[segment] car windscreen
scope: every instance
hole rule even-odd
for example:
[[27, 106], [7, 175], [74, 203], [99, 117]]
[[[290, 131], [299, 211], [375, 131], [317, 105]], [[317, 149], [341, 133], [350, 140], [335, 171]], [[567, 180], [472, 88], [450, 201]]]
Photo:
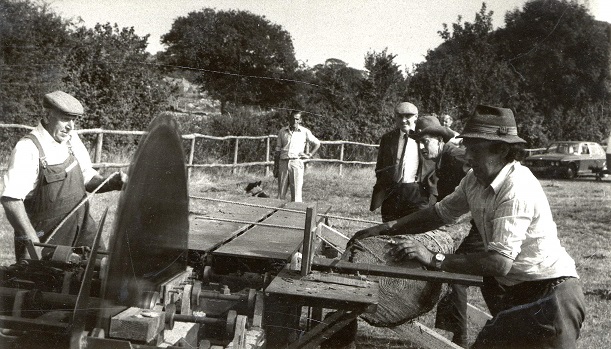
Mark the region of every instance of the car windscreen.
[[579, 145], [574, 143], [553, 143], [547, 148], [546, 153], [568, 154], [579, 154]]

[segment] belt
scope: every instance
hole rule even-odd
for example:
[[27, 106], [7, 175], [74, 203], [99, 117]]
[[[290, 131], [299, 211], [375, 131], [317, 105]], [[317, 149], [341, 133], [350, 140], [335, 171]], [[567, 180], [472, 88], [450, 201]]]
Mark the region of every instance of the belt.
[[549, 279], [538, 280], [528, 281], [515, 285], [515, 286], [522, 285], [527, 285], [525, 284], [540, 286], [554, 287], [560, 284], [569, 279], [573, 278], [575, 277], [569, 276], [563, 276], [561, 277], [560, 277]]

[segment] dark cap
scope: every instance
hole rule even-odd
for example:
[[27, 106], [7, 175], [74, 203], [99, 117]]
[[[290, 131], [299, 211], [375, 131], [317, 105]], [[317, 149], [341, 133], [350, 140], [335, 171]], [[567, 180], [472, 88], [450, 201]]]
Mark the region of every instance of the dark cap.
[[416, 132], [410, 136], [415, 139], [418, 139], [425, 135], [435, 136], [439, 136], [443, 138], [444, 142], [447, 142], [454, 137], [454, 133], [449, 129], [441, 125], [438, 118], [432, 115], [424, 115], [417, 119], [415, 128]]
[[501, 141], [507, 143], [525, 143], [527, 142], [518, 136], [516, 123], [513, 112], [509, 109], [482, 105], [478, 105], [475, 110], [474, 114], [467, 120], [462, 133], [456, 137], [465, 138], [474, 138], [497, 141]]
[[81, 103], [75, 98], [73, 96], [62, 91], [55, 91], [45, 95], [43, 99], [43, 107], [50, 109], [55, 109], [67, 115], [67, 116], [76, 117], [80, 116], [84, 114], [84, 109]]

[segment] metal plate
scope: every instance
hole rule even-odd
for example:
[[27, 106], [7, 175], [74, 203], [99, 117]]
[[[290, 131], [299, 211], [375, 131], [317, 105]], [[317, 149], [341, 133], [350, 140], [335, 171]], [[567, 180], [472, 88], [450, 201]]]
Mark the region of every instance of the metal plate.
[[146, 308], [150, 293], [156, 291], [161, 283], [186, 269], [189, 222], [188, 221], [188, 190], [184, 154], [176, 122], [170, 115], [162, 114], [153, 120], [146, 135], [142, 138], [129, 170], [129, 179], [121, 195], [114, 223], [114, 228], [109, 247], [108, 275], [102, 287], [102, 296], [105, 300], [107, 308], [101, 311], [100, 319], [107, 319], [112, 308], [133, 306]]

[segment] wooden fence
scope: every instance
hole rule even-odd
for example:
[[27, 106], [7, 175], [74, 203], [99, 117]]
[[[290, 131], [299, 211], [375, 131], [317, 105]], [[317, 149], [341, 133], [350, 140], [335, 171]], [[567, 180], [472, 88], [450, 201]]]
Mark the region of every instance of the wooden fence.
[[[271, 138], [277, 138], [277, 135], [257, 136], [226, 136], [222, 137], [212, 136], [194, 133], [181, 136], [183, 140], [190, 140], [190, 146], [187, 158], [187, 167], [190, 175], [192, 168], [231, 168], [233, 172], [239, 167], [265, 166], [265, 174], [268, 175], [273, 162], [271, 144]], [[218, 140], [234, 140], [233, 163], [212, 163], [198, 164], [194, 163], [194, 157], [197, 139]], [[115, 163], [101, 162], [104, 137], [105, 134], [123, 135], [143, 135], [146, 131], [129, 131], [97, 129], [84, 129], [75, 131], [79, 134], [96, 134], [96, 140], [93, 155], [93, 166], [96, 168], [120, 168], [129, 167], [130, 163]], [[332, 163], [339, 164], [339, 175], [343, 175], [343, 164], [371, 166], [376, 164], [376, 162], [356, 161], [348, 161], [344, 159], [344, 151], [346, 145], [351, 145], [378, 148], [379, 144], [370, 144], [357, 142], [338, 140], [340, 141], [321, 141], [321, 145], [339, 145], [340, 149], [339, 159], [325, 159], [319, 158], [306, 160], [306, 162]], [[265, 161], [238, 163], [238, 157], [240, 140], [247, 140], [245, 139], [253, 140], [262, 139], [266, 139], [266, 148]], [[33, 127], [15, 124], [0, 124], [0, 128], [20, 128], [32, 131]], [[527, 155], [530, 155], [542, 152], [546, 148], [539, 148], [535, 149], [526, 149]]]
[[[271, 145], [271, 139], [277, 138], [277, 135], [257, 136], [229, 136], [219, 137], [195, 133], [193, 134], [186, 134], [181, 136], [183, 140], [189, 140], [190, 142], [186, 165], [190, 173], [192, 168], [230, 168], [234, 171], [239, 167], [265, 166], [265, 170], [266, 176], [269, 175], [270, 169], [273, 164], [273, 159], [272, 155], [274, 150]], [[217, 140], [221, 141], [230, 140], [234, 140], [233, 163], [204, 163], [200, 164], [194, 163], [194, 157], [197, 139], [208, 140]], [[130, 163], [117, 163], [101, 162], [102, 156], [104, 137], [105, 134], [121, 135], [143, 135], [146, 131], [131, 131], [96, 129], [84, 129], [80, 130], [76, 130], [76, 134], [95, 134], [96, 138], [92, 161], [95, 168], [120, 168], [129, 167]], [[346, 145], [353, 145], [378, 148], [378, 144], [370, 144], [348, 141], [321, 141], [321, 145], [339, 145], [339, 159], [324, 159], [318, 158], [306, 160], [304, 162], [335, 163], [339, 164], [339, 175], [341, 176], [343, 172], [343, 165], [359, 165], [370, 166], [375, 165], [375, 161], [371, 162], [361, 161], [350, 161], [344, 159], [344, 151]], [[238, 159], [240, 140], [266, 140], [266, 146], [265, 161], [238, 163]], [[19, 128], [28, 130], [32, 130], [34, 127], [15, 124], [0, 124], [0, 128]]]

